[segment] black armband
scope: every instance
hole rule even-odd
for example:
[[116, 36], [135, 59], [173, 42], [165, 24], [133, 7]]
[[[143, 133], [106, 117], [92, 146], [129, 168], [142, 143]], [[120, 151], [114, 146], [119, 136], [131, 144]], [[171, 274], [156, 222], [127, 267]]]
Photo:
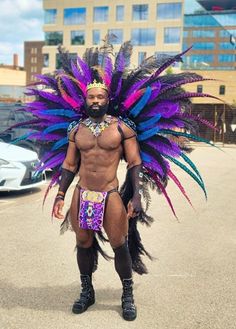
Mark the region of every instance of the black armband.
[[63, 168], [62, 167], [61, 174], [59, 185], [59, 194], [65, 193], [64, 194], [65, 196], [66, 192], [67, 191], [75, 176], [75, 173], [67, 169]]
[[133, 191], [133, 196], [136, 195], [136, 196], [140, 195], [141, 197], [142, 191], [142, 187], [143, 183], [142, 179], [143, 177], [142, 168], [142, 164], [138, 165], [136, 165], [128, 169], [132, 185]]

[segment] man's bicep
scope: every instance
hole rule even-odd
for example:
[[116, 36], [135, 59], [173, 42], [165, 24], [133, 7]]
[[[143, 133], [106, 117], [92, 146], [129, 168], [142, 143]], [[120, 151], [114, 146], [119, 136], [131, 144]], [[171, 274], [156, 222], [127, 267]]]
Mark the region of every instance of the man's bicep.
[[139, 145], [137, 141], [136, 136], [132, 137], [132, 138], [124, 140], [123, 146], [124, 144], [124, 149], [125, 157], [129, 167], [132, 167], [136, 165], [141, 164], [142, 161], [141, 161]]

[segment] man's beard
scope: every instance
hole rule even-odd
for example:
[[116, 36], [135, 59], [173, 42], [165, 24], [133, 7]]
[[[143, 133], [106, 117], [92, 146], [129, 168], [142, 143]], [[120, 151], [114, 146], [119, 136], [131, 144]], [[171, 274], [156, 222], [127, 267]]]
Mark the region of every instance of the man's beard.
[[88, 106], [86, 103], [86, 112], [89, 117], [96, 118], [103, 117], [107, 112], [108, 108], [108, 104], [102, 105], [96, 105], [98, 108], [95, 109], [93, 108], [95, 105]]

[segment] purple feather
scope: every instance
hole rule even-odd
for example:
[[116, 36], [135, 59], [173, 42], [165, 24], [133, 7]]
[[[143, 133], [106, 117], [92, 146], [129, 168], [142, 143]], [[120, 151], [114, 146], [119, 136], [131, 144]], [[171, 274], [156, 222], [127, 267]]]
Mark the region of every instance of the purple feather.
[[77, 61], [79, 68], [80, 66], [81, 72], [83, 75], [83, 83], [84, 81], [86, 85], [92, 82], [92, 76], [91, 71], [87, 63], [85, 62], [78, 56]]
[[52, 187], [58, 183], [59, 182], [59, 178], [61, 173], [59, 171], [57, 172], [53, 175], [49, 184], [44, 195], [43, 202], [43, 206], [45, 203], [45, 201], [48, 194]]
[[175, 62], [176, 62], [176, 58], [180, 58], [192, 48], [192, 46], [190, 47], [186, 50], [172, 58], [162, 65], [151, 77], [151, 79], [158, 77], [160, 74], [172, 64]]
[[148, 78], [144, 78], [146, 79], [143, 79], [139, 81], [138, 81], [131, 86], [130, 89], [129, 88], [126, 94], [126, 98], [127, 98], [135, 92], [139, 90], [143, 85], [145, 83], [150, 79]]
[[146, 170], [147, 170], [148, 174], [156, 184], [159, 189], [161, 190], [165, 197], [175, 217], [177, 218], [174, 208], [170, 199], [167, 193], [165, 188], [161, 182], [160, 181], [157, 175], [151, 170], [145, 166]]
[[164, 154], [170, 155], [174, 157], [179, 157], [181, 151], [178, 145], [172, 141], [170, 141], [168, 142], [172, 145], [168, 145], [160, 141], [156, 141], [158, 140], [154, 141], [149, 141], [148, 144], [153, 147], [156, 151], [161, 153]]
[[148, 103], [149, 105], [158, 95], [159, 97], [161, 87], [161, 83], [158, 81], [154, 83], [151, 86], [152, 89], [152, 93]]
[[83, 76], [77, 66], [75, 65], [73, 61], [71, 63], [71, 67], [74, 77], [79, 81], [83, 81]]
[[64, 160], [65, 156], [66, 156], [65, 153], [60, 153], [58, 154], [54, 157], [48, 161], [42, 166], [38, 167], [37, 170], [42, 171], [46, 169], [51, 169], [57, 166], [57, 165], [61, 165]]
[[173, 96], [169, 96], [169, 99], [172, 100], [182, 100], [187, 98], [200, 97], [206, 97], [216, 99], [222, 102], [222, 100], [220, 98], [213, 96], [209, 94], [204, 93], [190, 92], [185, 92], [179, 95]]
[[180, 86], [186, 84], [194, 83], [200, 81], [207, 81], [216, 80], [214, 79], [198, 77], [191, 77], [191, 78], [180, 80], [178, 82], [171, 84], [169, 84], [161, 90], [160, 95], [164, 93], [170, 89], [172, 89]]
[[[173, 102], [166, 100], [162, 101], [159, 102], [159, 103], [149, 110], [148, 114], [145, 114], [145, 116], [148, 115], [148, 117], [151, 117], [158, 114], [162, 114], [160, 115], [165, 118], [169, 118], [171, 117], [180, 111], [180, 107], [178, 103]], [[142, 116], [142, 113], [141, 114]]]
[[191, 206], [194, 208], [191, 202], [191, 201], [186, 193], [186, 192], [181, 183], [171, 170], [169, 168], [168, 175], [174, 182], [180, 190]]
[[108, 56], [106, 56], [105, 59], [105, 64], [104, 73], [105, 71], [104, 81], [107, 86], [110, 86], [112, 78], [113, 65], [112, 62], [111, 58]]
[[77, 105], [77, 107], [75, 108], [79, 109], [84, 102], [80, 96], [78, 92], [78, 86], [75, 86], [71, 80], [65, 76], [61, 76], [61, 78], [65, 85], [71, 97], [76, 101]]
[[120, 51], [116, 58], [115, 65], [115, 71], [118, 72], [122, 72], [123, 74], [125, 67], [125, 61], [124, 54], [121, 52]]

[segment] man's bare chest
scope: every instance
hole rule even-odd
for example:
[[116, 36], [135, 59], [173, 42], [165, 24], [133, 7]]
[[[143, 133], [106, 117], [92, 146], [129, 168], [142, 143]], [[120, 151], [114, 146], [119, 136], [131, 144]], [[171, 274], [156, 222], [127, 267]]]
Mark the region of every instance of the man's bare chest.
[[91, 131], [86, 127], [83, 125], [80, 126], [75, 136], [75, 141], [77, 148], [81, 151], [88, 151], [94, 149], [100, 149], [109, 151], [118, 149], [121, 145], [121, 136], [117, 129], [116, 124], [112, 124], [104, 130], [98, 137], [95, 137]]

